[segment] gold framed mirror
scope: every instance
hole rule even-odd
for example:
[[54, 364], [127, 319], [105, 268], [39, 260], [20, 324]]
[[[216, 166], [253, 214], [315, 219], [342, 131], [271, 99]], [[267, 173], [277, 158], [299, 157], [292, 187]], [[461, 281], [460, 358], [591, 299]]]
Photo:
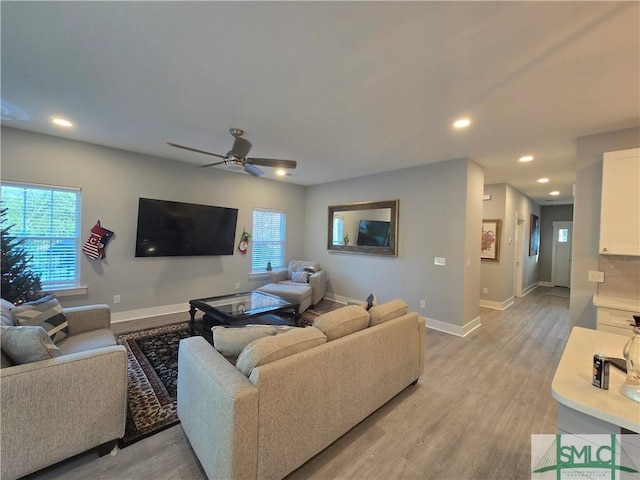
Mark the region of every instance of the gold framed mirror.
[[332, 251], [373, 255], [397, 256], [398, 214], [399, 200], [392, 200], [388, 201], [362, 202], [340, 205], [328, 206], [328, 228], [327, 249]]

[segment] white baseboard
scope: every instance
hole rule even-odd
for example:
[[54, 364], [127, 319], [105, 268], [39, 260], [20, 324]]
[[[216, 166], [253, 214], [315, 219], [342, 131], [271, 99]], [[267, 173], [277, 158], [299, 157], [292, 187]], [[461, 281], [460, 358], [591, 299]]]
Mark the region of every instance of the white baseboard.
[[481, 326], [481, 320], [479, 316], [474, 319], [463, 326], [459, 326], [433, 319], [426, 317], [425, 318], [426, 327], [435, 330], [461, 337], [465, 337], [473, 331]]
[[538, 286], [549, 287], [554, 287], [554, 284], [552, 282], [540, 281], [539, 283], [538, 281]]
[[353, 299], [348, 297], [327, 293], [324, 298], [328, 300], [346, 305], [353, 304], [361, 304], [365, 302], [362, 300]]
[[535, 283], [523, 289], [522, 294], [523, 297], [535, 290], [539, 285], [539, 282], [535, 282]]
[[514, 297], [511, 297], [501, 302], [492, 301], [480, 299], [480, 306], [482, 307], [499, 310], [504, 310], [510, 307], [514, 302]]
[[189, 306], [185, 303], [181, 303], [179, 304], [169, 305], [119, 312], [111, 314], [111, 322], [116, 323], [129, 321], [163, 315], [185, 312], [185, 320], [188, 319]]

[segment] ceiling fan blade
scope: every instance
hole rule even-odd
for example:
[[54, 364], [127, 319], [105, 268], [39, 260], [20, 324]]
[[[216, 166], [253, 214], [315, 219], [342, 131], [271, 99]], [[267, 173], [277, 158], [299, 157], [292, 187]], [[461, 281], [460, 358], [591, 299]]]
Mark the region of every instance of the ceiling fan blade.
[[225, 157], [224, 155], [220, 155], [215, 153], [205, 151], [182, 145], [169, 142], [166, 143], [169, 145], [178, 148], [186, 150], [213, 156], [224, 159]]
[[289, 169], [294, 169], [298, 166], [296, 161], [286, 160], [271, 159], [261, 158], [247, 158], [246, 160], [247, 164], [257, 165], [271, 167]]
[[198, 168], [204, 168], [219, 165], [226, 163], [223, 161], [219, 162], [218, 162], [202, 165], [198, 166]]
[[263, 175], [264, 172], [258, 168], [250, 164], [246, 163], [245, 162], [244, 170], [251, 175], [257, 177]]
[[231, 152], [239, 157], [239, 158], [244, 159], [248, 154], [252, 146], [252, 144], [247, 140], [241, 137], [235, 137], [233, 146]]

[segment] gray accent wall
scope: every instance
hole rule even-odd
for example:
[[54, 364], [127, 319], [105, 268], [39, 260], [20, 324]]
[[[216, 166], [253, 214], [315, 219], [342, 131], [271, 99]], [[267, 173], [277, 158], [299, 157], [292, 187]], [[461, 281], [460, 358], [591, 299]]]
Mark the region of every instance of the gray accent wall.
[[[460, 329], [479, 317], [478, 289], [480, 268], [479, 249], [482, 207], [483, 169], [470, 159], [459, 159], [309, 187], [307, 193], [306, 228], [306, 251], [309, 259], [317, 260], [329, 273], [328, 291], [335, 295], [364, 300], [372, 291], [383, 301], [399, 297], [407, 302], [410, 310], [415, 310], [427, 318], [452, 325]], [[328, 206], [367, 201], [382, 201], [399, 199], [398, 257], [387, 257], [327, 251]], [[434, 257], [446, 257], [446, 266], [434, 266]], [[420, 300], [426, 300], [426, 309], [420, 308]]]
[[577, 138], [576, 188], [574, 203], [572, 282], [571, 288], [570, 309], [571, 325], [596, 329], [596, 309], [592, 302], [593, 295], [597, 293], [598, 283], [588, 282], [588, 270], [598, 270], [599, 262], [599, 239], [603, 152], [614, 151], [640, 147], [640, 127], [626, 129], [586, 136]]
[[[134, 258], [137, 218], [138, 198], [142, 197], [239, 208], [236, 235], [236, 245], [243, 227], [251, 233], [253, 207], [283, 210], [287, 216], [287, 260], [304, 258], [305, 230], [305, 187], [252, 177], [215, 168], [199, 169], [194, 165], [10, 128], [2, 127], [2, 181], [7, 180], [82, 188], [82, 212], [81, 243], [88, 238], [91, 228], [99, 219], [104, 227], [114, 231], [115, 235], [107, 246], [105, 260], [90, 260], [81, 253], [81, 282], [89, 288], [86, 295], [60, 298], [64, 306], [92, 303], [107, 303], [115, 313], [183, 303], [186, 312], [189, 299], [252, 290], [267, 282], [267, 278], [248, 278], [251, 267], [251, 243], [247, 254], [243, 256], [235, 248], [233, 256]], [[113, 305], [113, 295], [121, 295], [121, 304]], [[234, 289], [237, 281], [241, 289]]]

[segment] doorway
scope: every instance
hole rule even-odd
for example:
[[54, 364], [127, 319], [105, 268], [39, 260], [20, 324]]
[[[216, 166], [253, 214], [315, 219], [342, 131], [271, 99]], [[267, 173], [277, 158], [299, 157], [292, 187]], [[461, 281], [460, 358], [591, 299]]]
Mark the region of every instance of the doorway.
[[524, 225], [524, 218], [521, 213], [516, 213], [515, 243], [514, 262], [514, 280], [513, 297], [522, 297], [523, 260]]
[[570, 288], [571, 284], [572, 241], [572, 221], [555, 221], [553, 224], [553, 239], [552, 262], [552, 282], [554, 286], [565, 287]]

